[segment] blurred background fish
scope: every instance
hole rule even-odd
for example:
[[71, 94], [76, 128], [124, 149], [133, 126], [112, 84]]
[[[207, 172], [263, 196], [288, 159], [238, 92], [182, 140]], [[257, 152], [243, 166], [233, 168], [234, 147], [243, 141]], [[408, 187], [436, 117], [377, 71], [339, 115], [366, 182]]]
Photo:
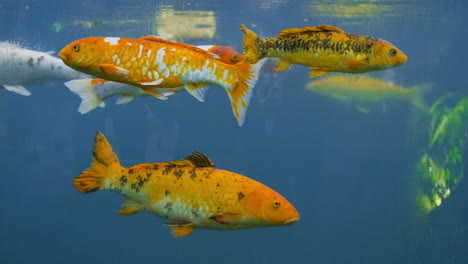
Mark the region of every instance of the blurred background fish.
[[25, 85], [40, 84], [46, 84], [58, 81], [64, 81], [81, 78], [88, 76], [72, 69], [64, 64], [61, 59], [51, 56], [52, 51], [47, 52], [43, 52], [26, 49], [12, 43], [6, 42], [0, 42], [0, 83], [6, 90], [26, 96], [28, 96], [32, 93], [24, 87]]
[[367, 76], [362, 76], [354, 77], [342, 75], [330, 76], [314, 80], [308, 83], [305, 87], [310, 91], [320, 94], [354, 105], [359, 111], [367, 113], [370, 105], [388, 100], [403, 100], [407, 101], [414, 106], [423, 111], [427, 111], [428, 109], [423, 99], [423, 94], [430, 88], [431, 84], [423, 84], [408, 88], [405, 88], [392, 82], [378, 79]]

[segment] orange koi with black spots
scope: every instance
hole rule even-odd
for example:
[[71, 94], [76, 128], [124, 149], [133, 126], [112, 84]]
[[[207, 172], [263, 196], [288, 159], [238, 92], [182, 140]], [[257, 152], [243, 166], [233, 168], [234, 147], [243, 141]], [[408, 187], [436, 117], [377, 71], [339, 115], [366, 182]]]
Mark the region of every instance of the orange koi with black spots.
[[199, 228], [219, 230], [234, 230], [257, 227], [280, 226], [292, 224], [299, 220], [299, 215], [294, 206], [278, 193], [270, 188], [254, 180], [233, 172], [217, 169], [211, 159], [200, 153], [194, 152], [183, 159], [169, 162], [137, 164], [129, 168], [122, 167], [106, 138], [99, 132], [95, 140], [94, 155], [91, 168], [81, 173], [73, 182], [76, 189], [86, 193], [101, 190], [111, 190], [124, 195], [125, 202], [118, 213], [125, 215], [129, 215], [145, 210], [168, 220], [166, 225], [172, 228], [173, 235], [178, 237], [187, 235]]

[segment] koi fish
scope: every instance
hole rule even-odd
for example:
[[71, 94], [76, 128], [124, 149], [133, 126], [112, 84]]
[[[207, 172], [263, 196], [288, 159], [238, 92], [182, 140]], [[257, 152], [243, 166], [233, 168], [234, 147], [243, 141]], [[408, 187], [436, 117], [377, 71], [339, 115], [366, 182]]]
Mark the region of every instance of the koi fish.
[[171, 88], [181, 86], [191, 94], [197, 97], [199, 89], [211, 84], [219, 86], [226, 90], [230, 99], [233, 112], [240, 126], [244, 123], [246, 111], [255, 85], [258, 78], [259, 70], [265, 61], [261, 61], [254, 65], [246, 63], [228, 64], [221, 62], [219, 56], [196, 47], [151, 36], [146, 36], [138, 39], [103, 37], [91, 37], [75, 41], [66, 46], [59, 54], [65, 64], [79, 71], [93, 75], [100, 78], [132, 85], [139, 87], [155, 97], [160, 97], [156, 90], [160, 88]]
[[346, 33], [342, 30], [336, 27], [325, 25], [286, 29], [279, 32], [278, 37], [266, 38], [262, 38], [258, 36], [241, 24], [241, 30], [244, 35], [244, 62], [253, 63], [265, 57], [274, 57], [279, 58], [277, 65], [276, 71], [282, 71], [289, 68], [292, 63], [303, 65], [308, 67], [312, 70], [309, 75], [311, 78], [323, 75], [330, 72], [361, 73], [382, 70], [398, 66], [407, 61], [407, 56], [392, 44], [384, 40], [370, 37]]
[[[102, 79], [80, 79], [66, 82], [65, 85], [73, 92], [77, 94], [81, 97], [82, 101], [79, 107], [79, 112], [82, 114], [86, 113], [100, 106], [104, 106], [104, 100], [116, 95], [119, 96], [117, 100], [117, 104], [125, 104], [130, 102], [136, 97], [146, 97], [151, 95], [138, 87], [123, 83], [109, 81]], [[229, 46], [223, 46], [206, 45], [197, 47], [217, 55], [218, 55], [220, 61], [229, 64], [238, 64], [242, 59], [242, 55]], [[154, 92], [158, 94], [158, 99], [167, 100], [167, 97], [177, 92], [185, 90], [183, 86], [171, 88], [159, 88]], [[199, 88], [194, 96], [200, 101], [204, 103], [206, 88]]]
[[391, 99], [395, 100], [399, 99], [408, 101], [414, 106], [427, 113], [428, 109], [427, 105], [423, 99], [423, 94], [430, 88], [430, 84], [424, 84], [409, 88], [405, 88], [394, 83], [366, 76], [360, 76], [356, 78], [351, 78], [348, 76], [331, 76], [324, 78], [320, 78], [307, 83], [306, 88], [310, 91], [328, 96], [355, 105], [359, 111], [367, 113], [369, 104], [380, 102]]
[[26, 85], [51, 83], [56, 81], [69, 80], [79, 78], [85, 78], [87, 75], [69, 68], [58, 58], [51, 56], [52, 52], [43, 52], [26, 49], [12, 43], [6, 42], [0, 42], [0, 83], [6, 90], [26, 96], [32, 95], [30, 91], [24, 87]]
[[122, 167], [110, 144], [99, 131], [96, 136], [91, 168], [84, 171], [73, 181], [74, 186], [78, 191], [86, 193], [102, 190], [109, 190], [122, 194], [125, 200], [118, 213], [124, 215], [130, 215], [146, 210], [167, 220], [166, 226], [172, 227], [172, 234], [177, 237], [186, 236], [200, 228], [219, 230], [234, 230], [257, 227], [280, 226], [293, 224], [299, 220], [299, 215], [294, 206], [279, 194], [270, 188], [254, 180], [233, 172], [217, 169], [209, 157], [197, 152], [193, 152], [183, 159], [169, 162], [137, 164], [129, 168]]

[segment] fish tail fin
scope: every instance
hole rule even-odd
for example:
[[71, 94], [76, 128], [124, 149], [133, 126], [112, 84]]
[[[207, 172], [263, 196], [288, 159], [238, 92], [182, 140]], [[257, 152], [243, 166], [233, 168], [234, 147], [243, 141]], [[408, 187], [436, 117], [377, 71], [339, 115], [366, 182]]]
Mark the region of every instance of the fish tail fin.
[[266, 59], [260, 61], [255, 64], [242, 63], [236, 64], [238, 71], [240, 80], [236, 84], [233, 89], [226, 90], [228, 94], [230, 99], [233, 112], [238, 122], [239, 126], [243, 125], [245, 121], [245, 115], [252, 95], [253, 89], [258, 79], [259, 72], [261, 68], [266, 61]]
[[424, 98], [425, 94], [432, 88], [432, 84], [426, 83], [424, 84], [419, 85], [409, 88], [409, 99], [412, 105], [424, 112], [429, 112], [429, 107], [427, 103]]
[[97, 79], [78, 79], [65, 82], [65, 86], [69, 88], [69, 90], [78, 95], [82, 100], [79, 107], [78, 111], [82, 114], [84, 114], [94, 109], [103, 104], [103, 100], [98, 97], [96, 90], [96, 84], [99, 83]]
[[263, 58], [259, 57], [259, 53], [258, 40], [261, 39], [256, 33], [248, 29], [242, 24], [240, 25], [242, 33], [244, 34], [243, 45], [244, 52], [243, 57], [244, 62], [251, 63], [256, 63]]
[[106, 186], [104, 186], [104, 180], [108, 177], [110, 168], [113, 166], [120, 166], [118, 158], [113, 151], [111, 146], [107, 140], [101, 132], [97, 132], [95, 139], [95, 144], [93, 152], [93, 157], [92, 164], [90, 168], [82, 172], [79, 176], [74, 179], [73, 184], [76, 189], [81, 192], [87, 193], [96, 191], [106, 189]]

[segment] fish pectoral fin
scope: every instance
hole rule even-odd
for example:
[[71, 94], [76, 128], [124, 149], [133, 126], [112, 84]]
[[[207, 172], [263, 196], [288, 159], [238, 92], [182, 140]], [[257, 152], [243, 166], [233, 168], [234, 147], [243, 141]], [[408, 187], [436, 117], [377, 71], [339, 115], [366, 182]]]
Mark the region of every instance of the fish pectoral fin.
[[192, 223], [188, 221], [180, 220], [182, 221], [174, 221], [168, 222], [164, 225], [171, 227], [172, 227], [172, 235], [176, 237], [180, 237], [189, 235], [190, 234], [196, 230], [196, 226]]
[[344, 64], [350, 69], [356, 70], [363, 69], [367, 64], [361, 61], [357, 60], [347, 60], [343, 62], [345, 63]]
[[126, 69], [115, 65], [102, 63], [102, 64], [97, 65], [103, 70], [103, 72], [109, 75], [123, 77], [125, 77], [129, 75], [129, 70]]
[[207, 85], [203, 83], [188, 83], [184, 85], [185, 90], [190, 94], [196, 98], [198, 100], [202, 102], [204, 102], [207, 89], [206, 87]]
[[125, 95], [121, 95], [123, 96], [119, 96], [116, 101], [116, 104], [126, 104], [130, 102], [136, 98], [133, 96]]
[[232, 225], [237, 224], [239, 220], [241, 217], [241, 215], [237, 213], [227, 212], [221, 212], [223, 213], [219, 213], [210, 217], [209, 218], [219, 223], [227, 225]]
[[125, 198], [124, 202], [121, 207], [119, 211], [119, 214], [124, 215], [129, 215], [137, 213], [144, 210], [144, 209], [141, 203], [135, 200], [129, 199], [130, 198]]
[[309, 77], [312, 78], [313, 78], [317, 77], [322, 76], [329, 73], [328, 71], [313, 70], [309, 73]]
[[26, 96], [32, 95], [31, 94], [31, 92], [24, 87], [25, 86], [17, 85], [10, 85], [4, 84], [3, 86], [7, 91], [14, 92], [21, 95]]
[[291, 66], [291, 62], [288, 61], [283, 59], [279, 59], [277, 62], [277, 67], [273, 70], [278, 71], [282, 71], [287, 69]]

